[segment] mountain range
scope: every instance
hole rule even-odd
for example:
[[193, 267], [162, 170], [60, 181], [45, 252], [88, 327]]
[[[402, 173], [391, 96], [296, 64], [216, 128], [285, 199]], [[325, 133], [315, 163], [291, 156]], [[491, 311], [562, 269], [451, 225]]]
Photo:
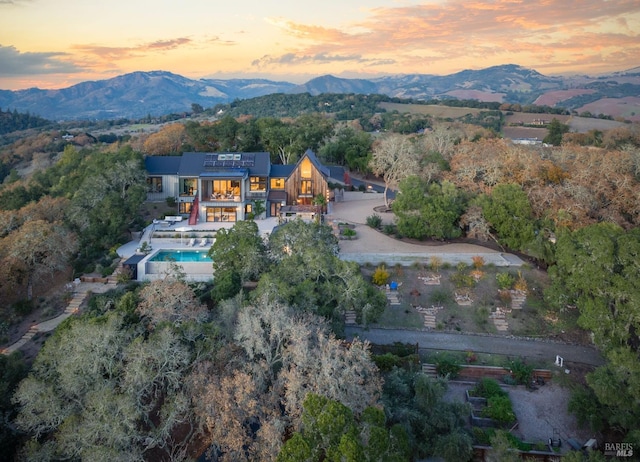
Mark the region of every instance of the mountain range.
[[309, 93], [313, 95], [329, 93], [379, 94], [422, 101], [442, 98], [469, 99], [519, 104], [557, 105], [570, 109], [625, 118], [631, 120], [640, 120], [640, 67], [600, 76], [546, 76], [532, 69], [511, 64], [477, 70], [467, 70], [444, 76], [424, 74], [405, 74], [366, 79], [351, 79], [325, 75], [299, 85], [287, 82], [262, 79], [191, 79], [166, 71], [135, 72], [104, 80], [83, 82], [64, 89], [44, 90], [35, 88], [15, 91], [0, 90], [0, 108], [26, 112], [53, 120], [97, 120], [127, 118], [132, 119], [191, 111], [193, 102], [206, 108], [240, 99], [247, 99], [275, 93]]

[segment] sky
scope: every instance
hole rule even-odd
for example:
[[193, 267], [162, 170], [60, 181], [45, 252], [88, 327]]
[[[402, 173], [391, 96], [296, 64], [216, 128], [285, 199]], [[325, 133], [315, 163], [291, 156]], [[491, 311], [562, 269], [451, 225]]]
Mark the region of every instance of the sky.
[[592, 75], [640, 67], [640, 0], [321, 0], [0, 0], [0, 90], [15, 90], [36, 87], [43, 89], [64, 88], [87, 80], [101, 80], [136, 71], [164, 70], [190, 78], [264, 78], [299, 83], [327, 74], [348, 78], [367, 78], [398, 74], [424, 74], [445, 75], [468, 69], [479, 69], [502, 64], [517, 64], [547, 75], [587, 74]]

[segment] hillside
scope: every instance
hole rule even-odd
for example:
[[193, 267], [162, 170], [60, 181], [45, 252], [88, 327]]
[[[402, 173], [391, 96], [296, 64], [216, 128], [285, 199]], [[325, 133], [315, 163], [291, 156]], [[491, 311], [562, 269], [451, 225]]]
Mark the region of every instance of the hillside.
[[126, 118], [131, 119], [190, 111], [193, 102], [206, 108], [225, 103], [273, 94], [297, 94], [306, 93], [313, 95], [332, 93], [370, 95], [374, 94], [421, 101], [436, 99], [470, 99], [503, 103], [558, 105], [579, 112], [602, 114], [640, 121], [640, 68], [597, 77], [579, 76], [546, 76], [534, 70], [511, 64], [478, 70], [467, 70], [444, 76], [423, 74], [395, 75], [369, 79], [348, 79], [327, 75], [315, 78], [301, 85], [262, 79], [207, 79], [193, 80], [165, 71], [136, 72], [105, 80], [85, 82], [64, 89], [52, 90], [33, 89], [14, 91], [0, 90], [0, 108], [8, 108], [37, 115], [52, 120], [98, 120]]

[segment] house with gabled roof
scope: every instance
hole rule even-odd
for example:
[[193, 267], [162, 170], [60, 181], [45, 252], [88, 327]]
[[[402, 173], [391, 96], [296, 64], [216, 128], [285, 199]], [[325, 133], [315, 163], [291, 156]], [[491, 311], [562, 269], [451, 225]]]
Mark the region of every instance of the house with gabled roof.
[[279, 217], [284, 206], [289, 216], [309, 210], [315, 198], [321, 194], [329, 200], [328, 182], [331, 174], [330, 169], [321, 163], [313, 151], [307, 150], [295, 165], [271, 165], [269, 152], [237, 153], [213, 153], [187, 152], [179, 156], [150, 156], [145, 159], [148, 189], [147, 201], [162, 201], [172, 197], [177, 201], [179, 214], [189, 218], [189, 225], [205, 222], [233, 222], [245, 219], [253, 211], [257, 201], [261, 201], [265, 207], [267, 216]]

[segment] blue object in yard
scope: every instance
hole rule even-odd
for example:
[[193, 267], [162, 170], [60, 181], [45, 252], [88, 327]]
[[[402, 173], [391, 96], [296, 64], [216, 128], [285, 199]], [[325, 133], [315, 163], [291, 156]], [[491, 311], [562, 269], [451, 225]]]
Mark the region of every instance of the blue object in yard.
[[390, 284], [390, 289], [393, 290], [397, 290], [398, 288], [398, 283], [394, 281], [393, 280]]

